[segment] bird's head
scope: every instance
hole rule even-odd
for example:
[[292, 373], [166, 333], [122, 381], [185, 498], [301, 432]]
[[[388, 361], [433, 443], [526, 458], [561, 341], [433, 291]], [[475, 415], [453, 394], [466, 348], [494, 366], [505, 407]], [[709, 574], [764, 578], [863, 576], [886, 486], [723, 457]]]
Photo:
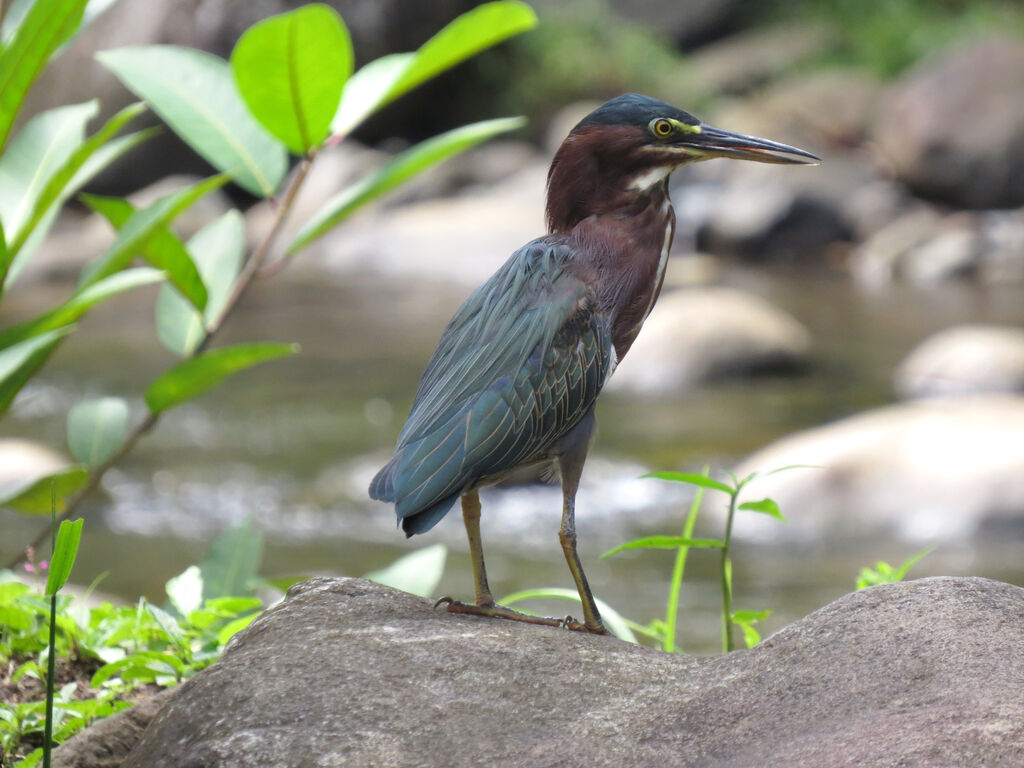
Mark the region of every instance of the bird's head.
[[589, 114], [574, 127], [557, 152], [548, 173], [548, 218], [552, 231], [560, 231], [600, 209], [600, 198], [620, 199], [625, 196], [646, 194], [652, 187], [661, 186], [670, 173], [686, 163], [720, 157], [783, 164], [817, 164], [821, 160], [809, 152], [781, 143], [715, 128], [684, 111], [656, 99], [638, 94], [628, 94], [609, 101]]

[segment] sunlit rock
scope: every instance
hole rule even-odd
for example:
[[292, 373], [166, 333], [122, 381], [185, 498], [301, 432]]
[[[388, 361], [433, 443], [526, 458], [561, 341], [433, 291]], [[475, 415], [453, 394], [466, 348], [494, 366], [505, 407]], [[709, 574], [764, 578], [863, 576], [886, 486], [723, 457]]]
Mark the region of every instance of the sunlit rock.
[[759, 479], [749, 490], [751, 499], [767, 496], [776, 500], [789, 520], [788, 526], [758, 514], [747, 517], [739, 533], [759, 540], [833, 542], [892, 536], [916, 542], [966, 540], [993, 531], [1024, 530], [1024, 396], [990, 395], [969, 397], [928, 399], [874, 409], [827, 425], [790, 435], [749, 456], [735, 471], [739, 477], [797, 464], [815, 467], [790, 470]]
[[[963, 765], [1011, 765], [1024, 748], [1024, 670], [1018, 656], [1024, 637], [1024, 589], [979, 578], [934, 578], [870, 588], [841, 598], [765, 639], [756, 649], [703, 659], [667, 654], [616, 640], [506, 621], [449, 614], [412, 595], [357, 579], [314, 579], [293, 587], [286, 599], [234, 638], [220, 661], [177, 689], [126, 757], [121, 768], [245, 767], [258, 765], [377, 766], [611, 766], [644, 765], [804, 768], [897, 764], [911, 768], [948, 764], [951, 754]], [[88, 749], [89, 731], [76, 740]]]
[[914, 349], [900, 365], [895, 374], [896, 390], [905, 398], [990, 392], [1024, 393], [1024, 329], [1011, 327], [971, 325], [964, 325], [947, 329], [931, 336]]
[[792, 370], [806, 364], [811, 346], [810, 334], [798, 321], [758, 296], [727, 287], [703, 287], [674, 291], [661, 297], [627, 356], [617, 368], [608, 385], [610, 391], [666, 395], [682, 391], [726, 377]]

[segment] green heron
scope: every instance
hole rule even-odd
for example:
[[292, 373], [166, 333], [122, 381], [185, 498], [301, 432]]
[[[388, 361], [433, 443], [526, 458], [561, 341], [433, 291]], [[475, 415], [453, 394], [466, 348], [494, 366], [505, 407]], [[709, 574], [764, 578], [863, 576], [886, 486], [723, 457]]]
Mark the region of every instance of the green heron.
[[[546, 215], [549, 233], [523, 246], [455, 312], [426, 368], [393, 455], [370, 484], [371, 498], [392, 503], [407, 537], [431, 530], [460, 497], [475, 579], [475, 604], [441, 598], [448, 611], [506, 618], [599, 633], [606, 633], [577, 552], [574, 500], [595, 424], [594, 404], [604, 384], [627, 353], [660, 293], [676, 220], [668, 192], [668, 175], [686, 163], [720, 157], [775, 163], [816, 164], [820, 158], [792, 146], [713, 128], [683, 110], [647, 96], [628, 94], [605, 103], [578, 123], [557, 151], [548, 172]], [[564, 507], [558, 536], [582, 602], [584, 621], [533, 616], [496, 604], [488, 587], [481, 544], [479, 487], [496, 483], [519, 467], [543, 463], [560, 472]]]

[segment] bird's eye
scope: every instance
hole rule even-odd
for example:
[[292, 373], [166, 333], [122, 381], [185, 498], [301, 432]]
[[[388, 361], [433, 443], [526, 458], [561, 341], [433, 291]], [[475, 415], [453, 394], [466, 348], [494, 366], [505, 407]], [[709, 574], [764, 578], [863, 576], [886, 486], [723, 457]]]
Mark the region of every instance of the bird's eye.
[[673, 128], [671, 122], [665, 119], [659, 119], [654, 122], [653, 128], [655, 135], [663, 137], [667, 136], [672, 132]]

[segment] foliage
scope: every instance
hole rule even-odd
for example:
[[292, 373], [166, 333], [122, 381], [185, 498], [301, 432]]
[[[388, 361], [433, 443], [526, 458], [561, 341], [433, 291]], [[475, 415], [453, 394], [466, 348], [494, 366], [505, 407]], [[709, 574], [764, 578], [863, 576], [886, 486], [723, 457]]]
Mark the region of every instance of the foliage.
[[856, 581], [856, 589], [860, 590], [875, 585], [901, 582], [913, 566], [933, 551], [934, 547], [928, 547], [907, 559], [901, 566], [895, 567], [884, 561], [876, 561], [874, 568], [866, 566], [861, 569]]
[[[17, 685], [23, 678], [43, 681], [53, 714], [47, 715], [48, 699], [0, 703], [0, 748], [7, 754], [17, 753], [36, 741], [48, 726], [52, 726], [52, 741], [59, 744], [95, 720], [130, 706], [131, 691], [142, 686], [171, 686], [215, 662], [232, 636], [252, 622], [262, 608], [261, 600], [251, 595], [253, 580], [248, 577], [258, 567], [262, 539], [249, 523], [227, 531], [215, 543], [201, 565], [192, 566], [166, 583], [167, 605], [160, 607], [142, 598], [134, 605], [115, 606], [108, 601], [90, 608], [83, 601], [56, 594], [70, 573], [83, 521], [61, 523], [46, 589], [49, 601], [9, 571], [0, 571], [0, 665], [15, 666], [10, 682]], [[80, 678], [57, 688], [52, 684], [57, 658]], [[219, 592], [228, 587], [236, 592]]]
[[[459, 17], [414, 52], [384, 57], [353, 73], [353, 49], [347, 27], [334, 10], [323, 4], [307, 5], [260, 22], [242, 35], [228, 61], [204, 52], [175, 46], [137, 46], [101, 52], [96, 56], [142, 101], [121, 111], [88, 137], [85, 128], [100, 108], [95, 101], [49, 110], [28, 120], [9, 142], [5, 138], [33, 81], [89, 12], [85, 0], [20, 0], [4, 24], [5, 45], [0, 62], [0, 150], [0, 232], [0, 295], [15, 282], [52, 224], [61, 206], [97, 173], [150, 136], [150, 131], [117, 135], [149, 108], [220, 173], [137, 209], [125, 199], [83, 195], [83, 202], [106, 218], [117, 233], [107, 251], [83, 269], [77, 288], [54, 308], [0, 333], [0, 415], [56, 350], [75, 333], [77, 321], [99, 303], [142, 285], [163, 281], [155, 309], [156, 337], [181, 360], [150, 383], [142, 412], [120, 397], [102, 397], [74, 405], [68, 417], [68, 443], [77, 465], [6, 491], [0, 504], [30, 515], [46, 512], [49, 489], [56, 486], [59, 516], [69, 515], [102, 478], [166, 412], [253, 365], [296, 353], [295, 344], [256, 342], [209, 348], [248, 287], [276, 254], [280, 265], [362, 206], [432, 166], [491, 137], [521, 126], [519, 119], [486, 121], [454, 130], [415, 146], [330, 200], [300, 228], [300, 237], [275, 254], [275, 239], [319, 151], [339, 141], [383, 105], [482, 50], [535, 25], [533, 10], [518, 0], [485, 3]], [[184, 243], [170, 229], [177, 217], [205, 195], [230, 182], [259, 197], [279, 199], [272, 228], [248, 253], [241, 214], [232, 210]], [[289, 153], [302, 157], [297, 169], [288, 177]], [[150, 266], [133, 268], [139, 257]], [[16, 68], [11, 51], [21, 52]], [[93, 10], [107, 0], [91, 0]]]
[[957, 41], [987, 32], [1024, 36], [1024, 7], [1016, 0], [888, 0], [867, 4], [860, 0], [774, 0], [751, 6], [753, 20], [777, 23], [781, 18], [790, 22], [803, 19], [828, 22], [837, 41], [824, 56], [827, 62], [864, 67], [886, 77], [895, 76], [921, 59]]
[[[730, 558], [732, 531], [735, 515], [738, 510], [752, 511], [768, 515], [782, 522], [786, 522], [776, 502], [769, 498], [739, 503], [741, 492], [751, 483], [758, 478], [797, 468], [803, 465], [794, 465], [776, 469], [766, 473], [753, 473], [742, 479], [728, 472], [731, 484], [712, 479], [706, 466], [703, 473], [660, 472], [650, 473], [647, 477], [688, 484], [697, 487], [697, 492], [686, 517], [682, 536], [654, 536], [633, 540], [604, 553], [603, 557], [634, 549], [676, 549], [677, 554], [669, 589], [665, 619], [656, 619], [645, 626], [630, 624], [638, 633], [656, 642], [667, 652], [677, 652], [676, 631], [679, 592], [684, 575], [687, 555], [690, 549], [717, 549], [719, 553], [719, 576], [722, 599], [721, 619], [723, 652], [734, 650], [733, 627], [740, 627], [748, 649], [761, 640], [754, 625], [768, 617], [772, 611], [732, 610], [732, 562]], [[719, 539], [694, 539], [693, 534], [704, 490], [718, 491], [728, 496], [727, 514], [723, 536]]]

